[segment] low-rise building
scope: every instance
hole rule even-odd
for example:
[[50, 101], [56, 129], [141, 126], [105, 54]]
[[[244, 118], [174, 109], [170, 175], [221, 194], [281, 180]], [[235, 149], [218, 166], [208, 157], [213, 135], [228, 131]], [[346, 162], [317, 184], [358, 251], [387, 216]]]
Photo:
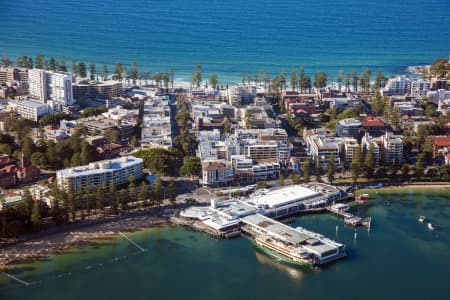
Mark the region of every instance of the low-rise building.
[[19, 101], [10, 101], [9, 104], [12, 109], [22, 117], [30, 120], [37, 121], [42, 116], [49, 113], [49, 109], [47, 104], [45, 104], [33, 101], [27, 100], [23, 100]]
[[227, 183], [227, 169], [225, 161], [217, 160], [213, 161], [206, 161], [202, 162], [202, 179], [201, 181], [203, 185], [213, 186], [218, 185], [222, 185]]

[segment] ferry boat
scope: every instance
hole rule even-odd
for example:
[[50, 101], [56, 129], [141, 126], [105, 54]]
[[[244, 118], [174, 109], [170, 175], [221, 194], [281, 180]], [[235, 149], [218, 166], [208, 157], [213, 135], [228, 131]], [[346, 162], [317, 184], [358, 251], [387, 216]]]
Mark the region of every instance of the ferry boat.
[[254, 243], [261, 251], [282, 261], [288, 263], [300, 265], [309, 265], [314, 264], [314, 258], [312, 254], [305, 251], [300, 247], [298, 248], [288, 245], [282, 242], [269, 237], [261, 236], [253, 238]]
[[435, 229], [434, 225], [430, 222], [427, 224], [429, 230], [431, 231]]
[[420, 216], [419, 216], [418, 220], [421, 224], [422, 223], [425, 221], [426, 217], [422, 215]]

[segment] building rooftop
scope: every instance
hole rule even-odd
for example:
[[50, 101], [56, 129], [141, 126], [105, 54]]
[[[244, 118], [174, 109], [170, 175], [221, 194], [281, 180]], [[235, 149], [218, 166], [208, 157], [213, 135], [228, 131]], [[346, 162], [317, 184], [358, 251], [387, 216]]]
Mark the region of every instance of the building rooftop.
[[98, 174], [106, 172], [120, 169], [134, 165], [137, 163], [141, 163], [144, 161], [140, 158], [138, 158], [131, 156], [125, 156], [127, 157], [122, 157], [115, 159], [109, 160], [105, 160], [91, 163], [87, 165], [64, 169], [57, 171], [57, 176], [68, 177], [84, 176], [89, 175]]
[[256, 206], [267, 206], [273, 208], [286, 205], [295, 202], [302, 200], [306, 200], [316, 196], [320, 194], [320, 193], [308, 188], [298, 185], [293, 185], [270, 191], [264, 192], [249, 199], [247, 203], [252, 204]]

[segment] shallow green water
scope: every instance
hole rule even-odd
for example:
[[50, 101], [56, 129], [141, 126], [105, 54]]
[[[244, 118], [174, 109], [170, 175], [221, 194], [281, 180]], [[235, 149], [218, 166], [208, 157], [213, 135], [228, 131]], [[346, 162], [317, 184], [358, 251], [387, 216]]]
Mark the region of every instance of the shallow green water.
[[[321, 299], [449, 299], [450, 289], [450, 192], [435, 190], [421, 191], [404, 190], [400, 191], [370, 191], [371, 200], [369, 205], [354, 208], [362, 215], [372, 215], [373, 225], [370, 232], [361, 228], [357, 230], [357, 237], [355, 241], [353, 229], [343, 226], [342, 221], [330, 215], [315, 215], [299, 218], [292, 226], [303, 226], [347, 244], [349, 257], [323, 269], [316, 270], [283, 264], [259, 252], [247, 239], [217, 240], [202, 234], [175, 227], [158, 228], [131, 234], [131, 238], [148, 250], [136, 255], [138, 249], [124, 239], [116, 239], [95, 247], [89, 246], [61, 255], [55, 255], [50, 260], [16, 267], [9, 272], [28, 282], [40, 282], [28, 288], [0, 274], [0, 299], [97, 299]], [[431, 233], [425, 224], [420, 224], [417, 220], [418, 215], [425, 215], [439, 228]], [[336, 236], [336, 224], [340, 228]]]

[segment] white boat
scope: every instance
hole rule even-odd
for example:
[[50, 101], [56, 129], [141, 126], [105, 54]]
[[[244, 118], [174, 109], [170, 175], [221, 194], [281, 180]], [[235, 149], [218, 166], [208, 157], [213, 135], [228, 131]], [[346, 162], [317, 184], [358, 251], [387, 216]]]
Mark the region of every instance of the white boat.
[[435, 229], [434, 225], [430, 222], [429, 221], [428, 225], [427, 225], [429, 230], [431, 231]]
[[426, 217], [422, 215], [420, 216], [419, 216], [418, 220], [421, 224], [422, 223], [425, 221]]

